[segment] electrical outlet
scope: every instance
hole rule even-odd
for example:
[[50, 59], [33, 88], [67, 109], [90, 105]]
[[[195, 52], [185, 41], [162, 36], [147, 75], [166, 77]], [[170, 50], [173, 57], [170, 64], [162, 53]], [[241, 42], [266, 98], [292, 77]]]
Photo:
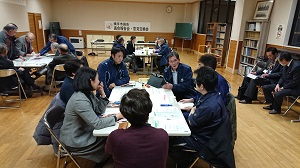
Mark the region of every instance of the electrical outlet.
[[79, 36], [82, 36], [82, 32], [83, 31], [79, 30]]

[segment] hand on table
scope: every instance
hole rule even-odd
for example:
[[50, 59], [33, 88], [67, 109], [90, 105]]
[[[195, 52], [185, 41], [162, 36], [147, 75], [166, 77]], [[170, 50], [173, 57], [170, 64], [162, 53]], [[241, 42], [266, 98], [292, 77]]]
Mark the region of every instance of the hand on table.
[[112, 89], [116, 86], [115, 83], [111, 83], [109, 86], [109, 89]]

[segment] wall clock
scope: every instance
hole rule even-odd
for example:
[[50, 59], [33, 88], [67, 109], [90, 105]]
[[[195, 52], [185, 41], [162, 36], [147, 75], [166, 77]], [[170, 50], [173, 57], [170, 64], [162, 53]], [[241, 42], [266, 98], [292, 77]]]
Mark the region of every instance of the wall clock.
[[167, 6], [166, 8], [166, 12], [169, 13], [173, 12], [172, 11], [172, 6]]

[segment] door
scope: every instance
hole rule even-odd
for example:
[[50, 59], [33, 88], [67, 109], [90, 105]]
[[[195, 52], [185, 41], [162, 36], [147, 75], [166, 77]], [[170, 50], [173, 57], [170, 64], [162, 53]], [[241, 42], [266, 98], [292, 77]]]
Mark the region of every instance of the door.
[[44, 46], [43, 27], [42, 23], [42, 19], [41, 14], [37, 13], [28, 13], [28, 18], [29, 22], [30, 32], [34, 33], [35, 35], [35, 41], [33, 43], [34, 50], [35, 52], [39, 52]]

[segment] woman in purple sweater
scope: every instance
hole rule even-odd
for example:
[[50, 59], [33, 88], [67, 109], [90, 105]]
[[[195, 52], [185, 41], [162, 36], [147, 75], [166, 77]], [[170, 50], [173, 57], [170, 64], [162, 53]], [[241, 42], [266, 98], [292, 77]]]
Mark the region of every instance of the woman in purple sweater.
[[147, 123], [149, 115], [152, 109], [152, 103], [149, 94], [143, 89], [133, 89], [123, 96], [121, 100], [120, 111], [126, 119], [130, 122], [131, 126], [127, 129], [119, 129], [112, 132], [109, 136], [106, 143], [105, 150], [108, 154], [112, 155], [114, 162], [114, 168], [121, 168], [130, 167], [132, 168], [137, 167], [158, 168], [162, 168], [166, 167], [166, 163], [168, 152], [168, 145], [169, 139], [167, 133], [162, 129], [157, 129], [153, 127]]

